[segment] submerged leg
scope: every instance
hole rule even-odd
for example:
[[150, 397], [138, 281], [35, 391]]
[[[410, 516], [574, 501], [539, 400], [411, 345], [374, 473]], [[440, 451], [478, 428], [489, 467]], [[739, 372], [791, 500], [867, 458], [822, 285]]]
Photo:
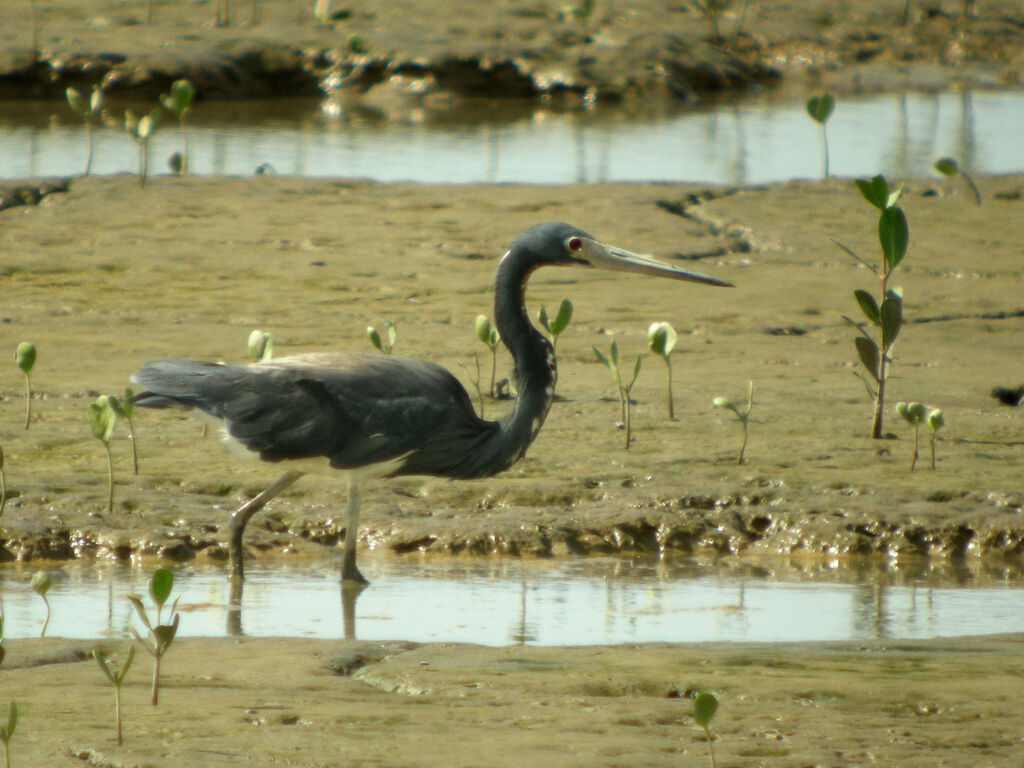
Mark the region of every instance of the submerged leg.
[[245, 527], [252, 516], [302, 476], [304, 473], [296, 471], [288, 471], [269, 487], [252, 499], [244, 504], [232, 514], [229, 523], [229, 567], [233, 577], [242, 578], [244, 574], [242, 541]]
[[349, 476], [346, 533], [343, 547], [342, 566], [342, 582], [354, 586], [365, 585], [369, 583], [356, 566], [356, 551], [358, 536], [359, 511], [363, 485], [363, 481], [355, 477], [352, 472]]

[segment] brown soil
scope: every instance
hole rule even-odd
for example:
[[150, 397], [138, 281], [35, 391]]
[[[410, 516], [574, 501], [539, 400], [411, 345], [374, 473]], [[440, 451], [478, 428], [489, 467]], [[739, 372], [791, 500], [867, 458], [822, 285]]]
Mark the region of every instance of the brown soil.
[[[865, 554], [977, 580], [1019, 580], [1024, 548], [1021, 414], [989, 397], [992, 386], [1020, 386], [1024, 307], [1019, 237], [1024, 177], [980, 178], [985, 204], [976, 207], [960, 181], [909, 181], [904, 193], [912, 247], [895, 280], [905, 288], [907, 314], [889, 400], [922, 400], [947, 414], [933, 473], [927, 457], [910, 473], [911, 432], [891, 414], [883, 442], [868, 440], [870, 406], [855, 372], [852, 289], [874, 285], [830, 239], [875, 257], [875, 217], [847, 180], [735, 189], [658, 185], [438, 187], [288, 179], [155, 179], [141, 192], [132, 177], [81, 179], [53, 187], [31, 183], [2, 196], [0, 349], [31, 339], [39, 348], [31, 429], [20, 429], [25, 400], [16, 367], [0, 385], [1, 434], [8, 486], [3, 551], [18, 559], [149, 556], [224, 559], [222, 525], [231, 509], [270, 482], [278, 469], [229, 455], [193, 420], [166, 413], [137, 413], [141, 475], [131, 476], [125, 431], [115, 435], [116, 506], [106, 513], [103, 450], [87, 431], [86, 406], [100, 393], [120, 393], [138, 364], [164, 355], [239, 361], [253, 327], [273, 332], [277, 354], [335, 348], [369, 350], [364, 327], [397, 321], [399, 353], [435, 359], [460, 376], [482, 350], [471, 331], [476, 314], [489, 313], [494, 262], [517, 233], [539, 220], [566, 219], [615, 244], [670, 260], [697, 256], [700, 268], [737, 283], [729, 290], [576, 271], [541, 270], [530, 283], [530, 312], [571, 297], [577, 314], [559, 344], [561, 397], [528, 457], [502, 476], [474, 482], [410, 479], [374, 483], [364, 502], [363, 551], [548, 556], [624, 551], [696, 553], [737, 558], [780, 554], [806, 562]], [[716, 745], [720, 765], [1018, 765], [1021, 748], [1019, 637], [882, 645], [757, 646], [564, 649], [377, 646], [296, 640], [180, 640], [168, 657], [163, 704], [148, 707], [143, 660], [127, 683], [127, 746], [112, 747], [112, 698], [83, 641], [8, 641], [0, 697], [17, 699], [23, 714], [11, 746], [16, 765], [522, 765], [700, 765], [706, 748], [681, 695], [707, 685], [722, 693]], [[685, 95], [695, 72], [776, 66], [790, 82], [840, 89], [1019, 83], [1021, 11], [1015, 3], [979, 2], [980, 20], [962, 20], [960, 3], [914, 4], [907, 29], [892, 21], [903, 3], [877, 1], [845, 5], [841, 20], [830, 2], [754, 3], [733, 57], [706, 51], [706, 24], [685, 4], [635, 3], [598, 25], [580, 66], [572, 22], [520, 5], [508, 13], [501, 55], [521, 60], [530, 83], [560, 81], [627, 99]], [[105, 75], [114, 86], [154, 93], [178, 75], [220, 71], [242, 96], [251, 82], [298, 90], [331, 68], [326, 53], [359, 34], [374, 61], [423, 61], [439, 92], [470, 93], [440, 62], [491, 60], [490, 5], [454, 3], [447, 28], [406, 22], [423, 9], [351, 7], [352, 18], [332, 27], [297, 21], [299, 3], [261, 3], [261, 21], [215, 28], [212, 4], [156, 4], [157, 24], [139, 26], [145, 3], [39, 1], [43, 69], [24, 55], [29, 3], [4, 3], [0, 11], [4, 94], [59, 94], [65, 84]], [[310, 475], [253, 520], [246, 542], [257, 559], [329, 552], [343, 535], [343, 488], [337, 478]], [[634, 446], [624, 451], [611, 379], [590, 351], [615, 339], [626, 357], [646, 350], [646, 326], [668, 319], [681, 334], [674, 361], [677, 421], [665, 419], [663, 366], [649, 357], [634, 391]], [[709, 403], [715, 395], [743, 398], [749, 380], [756, 386], [747, 464], [735, 464], [740, 429]], [[119, 72], [85, 68], [113, 50]], [[292, 51], [293, 59], [248, 55], [255, 50]], [[258, 68], [239, 80], [239, 61]], [[509, 404], [486, 402], [489, 417]]]

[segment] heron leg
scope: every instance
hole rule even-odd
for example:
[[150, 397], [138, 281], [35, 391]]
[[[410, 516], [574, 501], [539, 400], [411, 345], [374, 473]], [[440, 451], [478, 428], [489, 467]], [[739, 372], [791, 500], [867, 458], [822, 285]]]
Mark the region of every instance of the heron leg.
[[356, 551], [358, 535], [359, 512], [363, 486], [363, 481], [351, 473], [349, 479], [346, 529], [342, 555], [342, 580], [344, 584], [350, 584], [354, 586], [364, 586], [369, 583], [359, 570], [356, 564]]
[[288, 471], [262, 492], [233, 512], [229, 521], [229, 565], [232, 577], [240, 579], [244, 577], [243, 556], [243, 536], [246, 525], [252, 516], [259, 511], [270, 501], [301, 477], [304, 473], [296, 471]]

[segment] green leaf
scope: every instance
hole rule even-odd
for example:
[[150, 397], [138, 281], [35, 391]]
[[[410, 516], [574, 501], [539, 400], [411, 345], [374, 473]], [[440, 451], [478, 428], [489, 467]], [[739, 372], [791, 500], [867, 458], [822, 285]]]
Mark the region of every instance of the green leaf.
[[138, 123], [140, 122], [132, 110], [126, 110], [125, 115], [125, 126], [127, 130], [137, 138], [138, 136]]
[[33, 576], [31, 580], [31, 587], [36, 593], [44, 597], [52, 585], [52, 578], [48, 571], [37, 571]]
[[541, 326], [550, 334], [552, 333], [548, 317], [546, 310], [546, 307], [542, 305], [538, 313], [538, 321]]
[[878, 304], [872, 295], [866, 291], [862, 290], [855, 290], [854, 294], [864, 314], [873, 324], [878, 325], [880, 322]]
[[102, 105], [102, 91], [98, 86], [94, 86], [92, 90], [90, 98], [89, 111], [93, 113], [98, 112]]
[[573, 303], [567, 299], [563, 299], [560, 304], [558, 312], [550, 328], [551, 333], [556, 336], [562, 333], [571, 321], [573, 313]]
[[877, 384], [879, 380], [879, 362], [880, 356], [878, 348], [874, 341], [863, 336], [857, 336], [854, 341], [857, 352], [861, 362], [868, 371]]
[[134, 392], [130, 387], [125, 389], [124, 393], [124, 397], [121, 403], [121, 415], [130, 420], [132, 418], [134, 403], [133, 405]]
[[944, 176], [949, 177], [955, 176], [959, 171], [959, 167], [957, 161], [951, 157], [944, 157], [939, 159], [934, 163], [934, 167], [937, 172]]
[[15, 354], [15, 358], [17, 366], [22, 372], [28, 375], [34, 366], [36, 359], [36, 348], [34, 344], [30, 342], [23, 342], [18, 345]]
[[712, 401], [712, 403], [715, 408], [719, 408], [731, 411], [738, 419], [742, 418], [738, 409], [733, 402], [724, 397], [715, 397]]
[[149, 584], [149, 593], [159, 611], [168, 598], [173, 587], [173, 574], [169, 569], [163, 568], [159, 568], [154, 571]]
[[909, 232], [906, 218], [901, 208], [894, 206], [883, 209], [879, 221], [878, 232], [887, 267], [886, 271], [890, 271], [898, 265], [904, 257], [908, 246]]
[[637, 354], [633, 369], [632, 377], [629, 386], [631, 388], [635, 382], [638, 376], [639, 372], [641, 368], [642, 360], [642, 355]]
[[108, 443], [116, 423], [116, 414], [111, 405], [107, 396], [101, 396], [96, 401], [88, 406], [88, 416], [91, 429], [94, 436], [103, 443]]
[[490, 346], [491, 327], [491, 323], [488, 317], [484, 315], [478, 315], [475, 321], [475, 330], [477, 337], [481, 342]]
[[[134, 595], [127, 595], [126, 598], [133, 604], [140, 619], [147, 629], [147, 630], [151, 630], [151, 624], [145, 607], [140, 599]], [[133, 630], [133, 634], [138, 638], [138, 634]]]
[[888, 184], [883, 175], [878, 175], [868, 180], [859, 179], [854, 181], [865, 199], [872, 205], [881, 211], [885, 210], [889, 201], [889, 189]]
[[610, 358], [617, 370], [619, 356], [618, 351], [616, 340], [612, 340], [610, 344]]
[[67, 100], [71, 108], [78, 114], [83, 116], [89, 111], [89, 107], [83, 95], [76, 89], [72, 87], [68, 87], [65, 92]]
[[180, 614], [175, 614], [171, 625], [159, 625], [151, 630], [151, 634], [154, 640], [155, 646], [161, 654], [169, 648], [175, 637], [179, 624]]
[[5, 743], [9, 741], [15, 730], [18, 720], [18, 708], [15, 701], [11, 700], [9, 704], [8, 716], [6, 723], [0, 725], [0, 737]]
[[945, 425], [945, 421], [942, 411], [939, 409], [932, 409], [927, 413], [926, 422], [932, 433], [935, 433]]
[[604, 354], [594, 346], [592, 346], [592, 349], [599, 361], [604, 365], [610, 369], [612, 368], [610, 361], [606, 358]]
[[190, 107], [195, 95], [195, 89], [193, 85], [190, 81], [184, 79], [180, 79], [173, 82], [170, 89], [170, 93], [161, 97], [161, 101], [166, 109], [172, 112], [180, 118], [187, 110]]
[[698, 725], [707, 730], [718, 708], [718, 699], [711, 693], [706, 691], [702, 691], [696, 694], [694, 701], [694, 717]]
[[650, 325], [648, 332], [648, 341], [651, 351], [663, 358], [667, 360], [677, 341], [677, 334], [669, 322], [657, 322]]
[[827, 93], [820, 95], [810, 97], [806, 103], [806, 109], [811, 118], [817, 122], [823, 124], [828, 120], [833, 111], [835, 104], [834, 97]]
[[108, 665], [108, 659], [99, 648], [94, 648], [92, 651], [92, 655], [101, 670], [107, 678], [112, 684], [117, 685], [115, 678]]
[[887, 351], [895, 341], [900, 331], [902, 324], [902, 299], [891, 293], [885, 297], [880, 308], [880, 322], [882, 333], [882, 349]]
[[366, 334], [371, 344], [379, 351], [384, 352], [383, 347], [382, 340], [378, 331], [373, 327], [371, 326], [366, 328]]

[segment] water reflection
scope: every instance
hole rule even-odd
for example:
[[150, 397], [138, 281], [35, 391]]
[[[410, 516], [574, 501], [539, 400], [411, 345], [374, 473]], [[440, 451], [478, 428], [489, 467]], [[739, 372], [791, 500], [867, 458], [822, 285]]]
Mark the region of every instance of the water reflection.
[[[322, 103], [309, 101], [199, 105], [192, 120], [192, 171], [199, 175], [250, 175], [261, 165], [283, 175], [363, 178], [434, 183], [583, 183], [613, 181], [698, 181], [734, 184], [762, 183], [793, 178], [819, 178], [822, 174], [818, 127], [806, 115], [802, 101], [780, 101], [767, 95], [740, 103], [637, 114], [610, 109], [561, 113], [535, 104], [480, 103], [418, 123], [384, 120], [350, 109], [324, 111]], [[899, 178], [927, 175], [936, 157], [951, 154], [972, 174], [1024, 171], [1024, 148], [1016, 127], [1024, 123], [1024, 91], [914, 93], [841, 98], [828, 126], [832, 174], [855, 177], [880, 172]], [[85, 129], [64, 104], [0, 103], [0, 178], [74, 175], [82, 172], [88, 147]], [[96, 135], [96, 174], [135, 172], [137, 149], [123, 129], [123, 105], [110, 106]], [[179, 132], [165, 126], [152, 140], [152, 168], [163, 169], [168, 156], [181, 149]]]
[[[245, 583], [231, 583], [222, 567], [175, 567], [175, 594], [180, 594], [181, 634], [205, 636], [234, 635], [413, 640], [423, 642], [470, 642], [494, 645], [525, 644], [563, 645], [649, 642], [802, 641], [925, 637], [1024, 631], [1024, 595], [1020, 574], [997, 566], [954, 564], [935, 568], [925, 563], [897, 568], [876, 563], [835, 564], [790, 562], [785, 560], [709, 562], [694, 559], [644, 560], [586, 558], [561, 561], [529, 561], [369, 559], [364, 563], [372, 584], [368, 589], [351, 591], [340, 586], [336, 562], [249, 569]], [[126, 636], [133, 616], [126, 594], [145, 595], [151, 569], [75, 563], [50, 569], [55, 581], [48, 595], [53, 610], [48, 635], [69, 637]], [[28, 584], [36, 567], [0, 567], [0, 599], [6, 637], [35, 637], [41, 629], [46, 608]]]

